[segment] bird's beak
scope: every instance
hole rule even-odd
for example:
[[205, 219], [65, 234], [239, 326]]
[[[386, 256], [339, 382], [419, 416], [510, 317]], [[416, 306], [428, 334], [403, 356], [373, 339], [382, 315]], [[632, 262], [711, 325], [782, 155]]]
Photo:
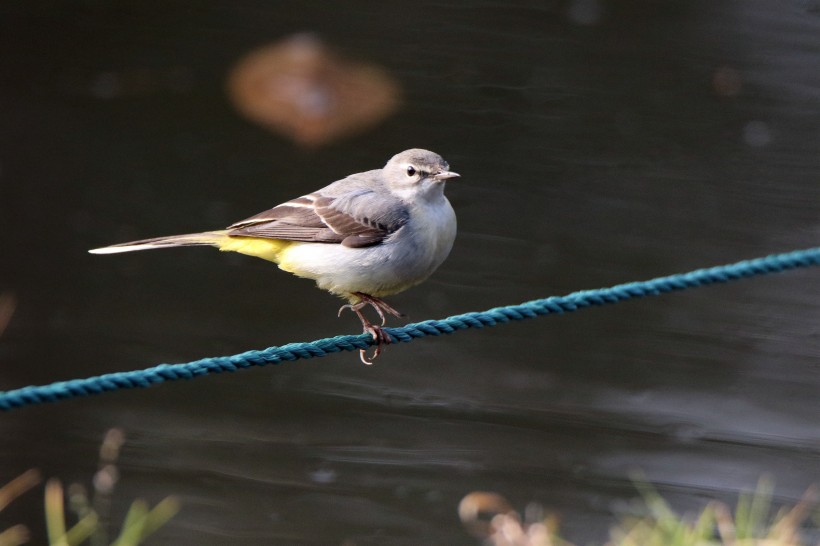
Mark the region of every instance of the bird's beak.
[[451, 178], [460, 177], [458, 173], [450, 171], [440, 171], [432, 176], [433, 179], [437, 181], [444, 181]]

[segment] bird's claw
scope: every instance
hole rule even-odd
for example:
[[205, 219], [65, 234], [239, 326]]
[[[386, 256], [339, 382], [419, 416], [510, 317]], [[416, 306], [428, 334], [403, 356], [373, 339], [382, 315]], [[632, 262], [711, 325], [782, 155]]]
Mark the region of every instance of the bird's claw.
[[348, 309], [352, 311], [352, 312], [356, 312], [358, 311], [353, 304], [345, 304], [339, 308], [337, 315], [337, 317], [340, 317], [343, 311]]
[[[371, 335], [376, 345], [372, 356], [367, 356], [367, 349], [360, 349], [360, 358], [363, 363], [370, 366], [376, 358], [381, 354], [382, 346], [391, 343], [389, 335], [384, 331], [383, 327], [386, 323], [386, 318], [385, 313], [398, 317], [405, 316], [388, 304], [379, 298], [373, 297], [363, 293], [354, 293], [359, 299], [358, 303], [347, 304], [340, 307], [338, 315], [340, 316], [343, 311], [348, 309], [355, 313], [361, 321], [364, 332]], [[368, 320], [361, 311], [367, 305], [373, 307], [381, 320], [381, 325], [375, 325]]]
[[368, 358], [367, 349], [360, 349], [360, 358], [363, 363], [367, 365], [372, 365], [374, 360], [381, 354], [382, 346], [391, 343], [391, 339], [385, 330], [380, 326], [370, 324], [364, 328], [364, 332], [372, 335], [376, 345], [372, 356]]

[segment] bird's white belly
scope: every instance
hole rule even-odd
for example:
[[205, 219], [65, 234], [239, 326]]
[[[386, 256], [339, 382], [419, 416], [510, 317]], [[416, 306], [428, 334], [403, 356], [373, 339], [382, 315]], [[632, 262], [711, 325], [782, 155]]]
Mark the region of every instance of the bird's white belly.
[[403, 291], [427, 279], [444, 261], [452, 248], [456, 232], [456, 218], [452, 208], [445, 198], [438, 203], [415, 207], [411, 212], [411, 220], [381, 244], [363, 248], [351, 248], [338, 244], [306, 243], [294, 243], [281, 253], [279, 263], [280, 268], [302, 277], [314, 279], [319, 287], [349, 299], [354, 292], [360, 292], [377, 297], [383, 297]]

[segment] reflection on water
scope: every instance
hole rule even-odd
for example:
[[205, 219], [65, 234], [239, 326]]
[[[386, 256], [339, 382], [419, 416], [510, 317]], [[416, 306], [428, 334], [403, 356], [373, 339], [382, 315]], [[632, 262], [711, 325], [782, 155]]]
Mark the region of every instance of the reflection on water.
[[[4, 121], [0, 126], [0, 293], [15, 293], [14, 315], [0, 338], [0, 378], [10, 388], [354, 332], [325, 294], [263, 262], [195, 250], [95, 259], [84, 251], [104, 244], [229, 222], [381, 161], [396, 150], [417, 146], [436, 149], [459, 167], [462, 178], [448, 189], [461, 229], [452, 255], [431, 280], [391, 301], [417, 321], [816, 245], [820, 226], [818, 131], [819, 72], [815, 68], [820, 22], [807, 3], [752, 2], [570, 2], [554, 7], [485, 3], [465, 8], [453, 5], [359, 6], [343, 11], [286, 3], [273, 7], [241, 2], [229, 9], [206, 1], [195, 12], [179, 7], [119, 11], [91, 4], [76, 12], [42, 13], [27, 5], [5, 8], [2, 57]], [[183, 511], [154, 537], [154, 543], [476, 544], [457, 519], [457, 504], [471, 491], [495, 491], [516, 508], [535, 502], [561, 517], [562, 534], [576, 543], [602, 542], [613, 519], [612, 508], [635, 495], [629, 472], [640, 467], [677, 511], [698, 510], [711, 498], [730, 502], [767, 472], [776, 480], [775, 504], [793, 504], [820, 474], [817, 271], [801, 271], [386, 348], [377, 366], [365, 367], [342, 355], [16, 411], [3, 417], [0, 459], [10, 478], [33, 466], [65, 479], [89, 474], [88, 457], [103, 430], [119, 425], [130, 438], [121, 460], [123, 498], [145, 497], [152, 505], [170, 492], [181, 497]], [[237, 58], [306, 27], [351, 56], [383, 66], [402, 84], [403, 111], [358, 136], [323, 148], [300, 148], [244, 122], [227, 102], [223, 84]], [[78, 93], [66, 81], [94, 82], [92, 74], [118, 74], [127, 83], [143, 68], [156, 75], [183, 74], [177, 93], [160, 77], [143, 93]], [[20, 503], [2, 517], [42, 532], [40, 505]]]
[[386, 117], [397, 107], [398, 87], [383, 70], [375, 66], [338, 59], [314, 34], [299, 34], [253, 52], [239, 62], [230, 75], [228, 88], [234, 104], [248, 118], [288, 136], [301, 145], [314, 146], [328, 143], [348, 134], [362, 131]]

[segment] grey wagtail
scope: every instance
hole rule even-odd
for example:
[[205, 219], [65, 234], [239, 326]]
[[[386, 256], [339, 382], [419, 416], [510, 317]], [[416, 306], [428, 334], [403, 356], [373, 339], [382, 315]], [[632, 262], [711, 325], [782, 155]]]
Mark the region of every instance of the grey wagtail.
[[[222, 251], [231, 251], [261, 258], [278, 264], [279, 268], [298, 276], [315, 280], [318, 287], [349, 301], [338, 312], [349, 309], [357, 315], [365, 331], [373, 336], [376, 346], [373, 356], [369, 358], [364, 349], [360, 350], [360, 360], [369, 365], [381, 352], [382, 345], [391, 341], [382, 328], [386, 322], [385, 313], [398, 317], [403, 316], [381, 298], [401, 292], [426, 280], [448, 256], [455, 238], [457, 227], [456, 216], [444, 193], [445, 181], [460, 175], [449, 170], [449, 164], [436, 153], [421, 149], [410, 149], [393, 156], [383, 168], [350, 175], [314, 192], [283, 203], [271, 209], [217, 231], [152, 238], [90, 250], [93, 254], [108, 254], [158, 248], [186, 246], [213, 246]], [[370, 304], [381, 319], [381, 325], [372, 324], [361, 311]]]

